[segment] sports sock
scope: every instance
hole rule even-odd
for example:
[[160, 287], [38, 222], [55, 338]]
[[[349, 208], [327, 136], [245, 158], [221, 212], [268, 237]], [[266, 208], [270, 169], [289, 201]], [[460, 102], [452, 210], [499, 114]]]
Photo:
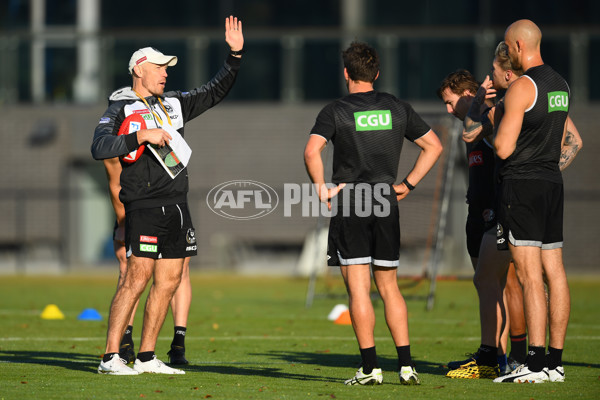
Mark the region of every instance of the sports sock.
[[408, 346], [397, 346], [396, 348], [398, 356], [398, 367], [399, 371], [403, 366], [413, 366], [410, 349], [410, 345], [406, 345]]
[[481, 344], [478, 351], [479, 355], [476, 361], [478, 365], [493, 366], [497, 366], [497, 347], [490, 346]]
[[554, 369], [559, 366], [562, 366], [562, 355], [563, 349], [557, 349], [549, 346], [548, 348], [548, 352], [546, 356], [546, 366], [550, 369]]
[[363, 374], [370, 374], [374, 368], [378, 368], [377, 361], [376, 350], [375, 346], [369, 348], [361, 349], [360, 350], [362, 361]]
[[119, 354], [117, 353], [105, 353], [103, 356], [103, 362], [105, 362], [105, 363], [111, 360], [114, 354]]
[[145, 352], [139, 352], [137, 355], [137, 359], [141, 361], [142, 362], [147, 362], [152, 360], [154, 355], [155, 355], [154, 351], [147, 351]]
[[170, 346], [174, 346], [185, 347], [185, 341], [186, 327], [179, 326], [175, 326], [174, 329], [174, 333], [173, 340]]
[[527, 334], [526, 333], [514, 336], [510, 335], [511, 344], [511, 348], [509, 356], [521, 364], [525, 363], [527, 355]]
[[526, 363], [530, 371], [535, 372], [541, 372], [545, 365], [545, 347], [531, 346], [531, 344], [528, 348], [528, 354], [527, 358]]
[[503, 355], [497, 355], [497, 361], [500, 371], [503, 371], [508, 363], [507, 357], [506, 354], [501, 354]]
[[128, 325], [122, 338], [121, 342], [121, 346], [128, 344], [133, 345], [132, 333], [133, 327], [132, 325]]

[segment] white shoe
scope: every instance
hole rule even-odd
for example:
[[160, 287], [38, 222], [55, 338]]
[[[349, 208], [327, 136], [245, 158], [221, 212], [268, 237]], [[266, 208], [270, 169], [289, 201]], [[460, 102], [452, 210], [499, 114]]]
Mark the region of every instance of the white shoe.
[[548, 371], [546, 367], [542, 371], [536, 372], [531, 371], [526, 364], [522, 364], [509, 374], [500, 377], [493, 380], [497, 383], [500, 382], [529, 383], [540, 383], [547, 382], [549, 379]]
[[545, 368], [546, 373], [548, 374], [549, 380], [551, 382], [564, 382], [565, 378], [565, 374], [563, 366], [559, 366], [554, 369], [551, 369]]
[[112, 358], [107, 362], [102, 361], [98, 368], [98, 374], [119, 375], [135, 375], [139, 374], [139, 372], [127, 366], [125, 360], [121, 359], [118, 354], [113, 354]]
[[155, 354], [151, 360], [146, 362], [142, 362], [137, 358], [134, 363], [133, 369], [139, 373], [147, 373], [170, 374], [185, 374], [185, 371], [178, 369], [172, 368], [168, 366], [158, 359], [156, 358]]
[[399, 372], [400, 383], [403, 385], [420, 385], [420, 382], [417, 371], [411, 366], [403, 366]]
[[355, 376], [352, 378], [345, 381], [345, 385], [373, 385], [378, 384], [376, 385], [382, 384], [383, 379], [382, 372], [381, 368], [374, 368], [370, 374], [363, 374], [363, 367], [360, 367]]

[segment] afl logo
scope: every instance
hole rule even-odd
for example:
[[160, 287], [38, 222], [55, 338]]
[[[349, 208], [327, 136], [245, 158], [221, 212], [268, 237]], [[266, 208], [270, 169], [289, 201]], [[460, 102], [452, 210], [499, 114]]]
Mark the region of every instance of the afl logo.
[[206, 199], [209, 207], [215, 214], [229, 219], [246, 220], [261, 218], [269, 214], [274, 211], [278, 204], [278, 196], [274, 189], [263, 183], [250, 180], [235, 180], [220, 184], [212, 188], [209, 192]]

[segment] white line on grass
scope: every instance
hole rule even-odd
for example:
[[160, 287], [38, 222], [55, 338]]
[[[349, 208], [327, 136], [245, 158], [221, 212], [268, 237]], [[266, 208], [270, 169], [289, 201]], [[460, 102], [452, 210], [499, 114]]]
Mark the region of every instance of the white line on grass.
[[[475, 319], [470, 320], [458, 319], [409, 319], [410, 324], [457, 325], [472, 325], [479, 324], [479, 321]], [[0, 315], [16, 315], [39, 316], [43, 310], [29, 310], [7, 309], [0, 309]], [[569, 328], [580, 328], [600, 330], [600, 324], [569, 323]], [[70, 316], [79, 315], [80, 312], [76, 312], [68, 310], [61, 310], [65, 316]], [[295, 314], [294, 319], [310, 319], [314, 320], [314, 318], [303, 318]], [[108, 318], [108, 312], [99, 312], [104, 318]]]
[[[335, 337], [329, 336], [271, 336], [267, 335], [263, 336], [186, 336], [186, 341], [227, 341], [250, 340], [281, 341], [295, 340], [299, 341], [303, 340], [312, 341], [332, 340], [337, 341], [356, 341], [354, 336]], [[0, 342], [19, 341], [73, 341], [77, 342], [92, 341], [105, 341], [106, 337], [7, 337], [0, 338]], [[411, 340], [456, 340], [456, 338], [442, 338], [438, 337], [422, 338], [416, 337]], [[476, 337], [463, 337], [462, 340], [472, 341], [480, 339]], [[172, 337], [159, 337], [158, 340], [165, 341], [172, 340]], [[389, 339], [389, 337], [376, 337], [375, 340], [384, 340]]]
[[[207, 365], [252, 365], [260, 368], [263, 365], [278, 365], [303, 364], [299, 362], [282, 361], [266, 362], [262, 361], [258, 364], [254, 361], [241, 362], [235, 361], [197, 361], [190, 359], [194, 366]], [[54, 360], [44, 360], [44, 365], [58, 365], [67, 363], [88, 363], [94, 360], [89, 360], [69, 359], [68, 361]], [[39, 360], [33, 359], [31, 360], [21, 360], [17, 361], [7, 360], [0, 360], [0, 364], [4, 363], [7, 364], [35, 364], [39, 363]]]
[[[239, 336], [186, 336], [186, 341], [227, 341], [250, 340], [281, 341], [299, 341], [303, 340], [312, 341], [314, 340], [319, 341], [327, 340], [340, 341], [355, 341], [355, 336], [271, 336], [267, 335], [245, 336]], [[77, 342], [92, 341], [105, 341], [106, 337], [2, 337], [0, 342], [21, 341], [73, 341]], [[450, 337], [429, 336], [427, 337], [411, 337], [411, 341], [451, 341], [456, 342], [457, 340], [468, 341], [476, 341], [481, 339], [478, 337], [462, 337], [458, 338], [454, 336]], [[593, 341], [600, 340], [600, 336], [576, 335], [578, 336], [567, 336], [567, 341], [572, 340], [588, 340]], [[173, 338], [165, 336], [157, 339], [164, 341], [169, 341]], [[384, 337], [376, 337], [375, 340], [386, 340], [390, 338], [388, 335]]]

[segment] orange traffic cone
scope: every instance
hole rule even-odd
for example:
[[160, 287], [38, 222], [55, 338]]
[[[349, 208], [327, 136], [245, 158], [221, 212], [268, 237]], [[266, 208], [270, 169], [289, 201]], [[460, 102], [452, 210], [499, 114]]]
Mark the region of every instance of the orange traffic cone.
[[346, 310], [340, 314], [338, 318], [334, 321], [335, 324], [344, 325], [351, 325], [352, 323], [349, 311], [350, 310]]
[[349, 309], [348, 308], [345, 304], [337, 304], [337, 305], [333, 307], [332, 311], [329, 314], [327, 318], [331, 321], [335, 321], [340, 315], [340, 314], [345, 311]]

